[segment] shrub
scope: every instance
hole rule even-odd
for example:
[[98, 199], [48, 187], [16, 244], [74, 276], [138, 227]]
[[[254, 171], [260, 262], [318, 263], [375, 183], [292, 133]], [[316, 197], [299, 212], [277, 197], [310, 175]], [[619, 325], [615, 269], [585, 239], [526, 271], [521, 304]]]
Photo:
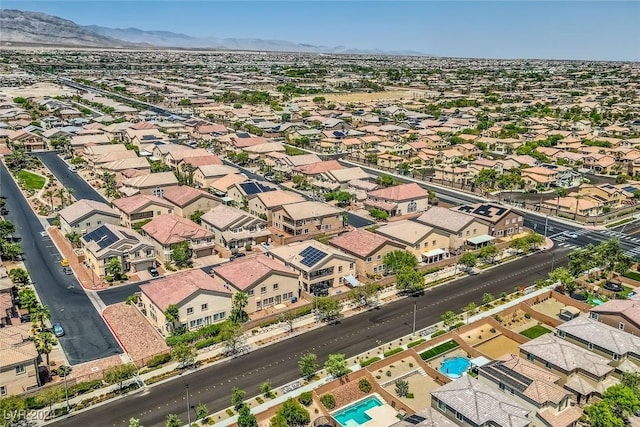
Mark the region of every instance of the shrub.
[[459, 322], [455, 324], [450, 328], [452, 329], [456, 329], [465, 325], [465, 322]]
[[321, 402], [326, 408], [330, 410], [334, 409], [336, 404], [335, 399], [335, 397], [331, 394], [324, 394], [320, 399]]
[[412, 393], [407, 393], [407, 395], [405, 397], [409, 399], [413, 399], [414, 398], [414, 394]]
[[169, 362], [171, 360], [171, 356], [169, 352], [164, 354], [156, 355], [150, 359], [146, 366], [149, 368], [154, 368], [162, 365]]
[[195, 349], [198, 350], [211, 346], [219, 342], [221, 340], [217, 337], [211, 337], [195, 343]]
[[420, 357], [424, 360], [428, 360], [438, 355], [450, 350], [459, 346], [457, 342], [453, 340], [449, 340], [420, 354]]
[[389, 357], [394, 355], [403, 351], [403, 349], [401, 348], [395, 348], [386, 352], [384, 352], [384, 357]]
[[527, 313], [525, 313], [524, 316], [526, 319], [530, 319], [531, 318], [531, 314]]
[[258, 403], [260, 404], [264, 403], [264, 399], [262, 397], [258, 396], [255, 398]]
[[496, 314], [494, 317], [494, 318], [497, 322], [502, 323], [503, 321], [503, 319], [501, 318], [502, 317]]
[[437, 337], [446, 333], [446, 331], [444, 330], [439, 330], [435, 332], [429, 337], [433, 338]]
[[302, 392], [298, 398], [299, 402], [305, 406], [310, 406], [310, 405], [312, 402], [312, 393], [310, 392]]
[[360, 362], [360, 366], [363, 368], [372, 364], [376, 362], [381, 360], [381, 358], [379, 357], [372, 357], [374, 358], [367, 359]]
[[226, 413], [229, 417], [233, 417], [235, 414], [233, 410], [229, 408], [227, 408], [225, 412], [226, 412]]
[[408, 348], [411, 348], [421, 344], [427, 341], [425, 340], [427, 339], [418, 339], [420, 340], [409, 342], [407, 345]]
[[359, 381], [358, 386], [361, 392], [362, 391], [364, 393], [368, 393], [371, 391], [372, 387], [368, 380], [363, 378]]
[[386, 374], [387, 377], [391, 377], [392, 375], [391, 371], [389, 370], [387, 370], [385, 374]]

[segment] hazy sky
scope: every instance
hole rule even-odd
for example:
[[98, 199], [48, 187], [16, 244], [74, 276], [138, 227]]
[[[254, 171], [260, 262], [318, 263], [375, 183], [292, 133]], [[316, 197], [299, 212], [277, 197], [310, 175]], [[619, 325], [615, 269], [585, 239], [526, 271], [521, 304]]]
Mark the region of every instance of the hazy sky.
[[146, 30], [164, 30], [199, 36], [275, 39], [318, 45], [390, 50], [413, 50], [440, 56], [514, 58], [640, 60], [640, 1], [621, 2], [608, 0], [596, 1], [436, 1], [267, 1], [105, 1], [3, 1], [0, 5], [5, 8], [44, 12], [74, 21], [79, 24], [123, 28], [134, 27]]

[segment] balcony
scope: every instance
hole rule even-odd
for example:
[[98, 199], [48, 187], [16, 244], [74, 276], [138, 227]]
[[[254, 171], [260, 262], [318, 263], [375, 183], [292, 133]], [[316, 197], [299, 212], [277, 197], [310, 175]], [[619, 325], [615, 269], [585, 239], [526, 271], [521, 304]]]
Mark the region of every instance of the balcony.
[[329, 267], [331, 268], [327, 268], [320, 270], [314, 271], [309, 274], [309, 280], [312, 281], [322, 277], [325, 277], [334, 273], [334, 267]]
[[189, 243], [189, 247], [193, 250], [203, 249], [206, 248], [211, 248], [215, 246], [215, 243], [212, 238], [211, 240], [207, 241], [208, 240], [190, 241]]

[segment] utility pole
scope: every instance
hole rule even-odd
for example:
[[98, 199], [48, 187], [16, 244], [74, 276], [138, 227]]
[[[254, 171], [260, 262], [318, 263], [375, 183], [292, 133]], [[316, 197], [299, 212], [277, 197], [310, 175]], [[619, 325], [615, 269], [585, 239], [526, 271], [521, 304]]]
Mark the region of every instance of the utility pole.
[[414, 301], [414, 305], [413, 320], [413, 329], [412, 336], [415, 336], [416, 328], [416, 317], [417, 307], [417, 303], [418, 302]]
[[188, 419], [188, 425], [190, 426], [191, 424], [190, 411], [189, 394], [189, 390], [188, 383], [185, 384], [186, 392], [187, 411]]
[[545, 240], [547, 236], [548, 224], [549, 215], [547, 213], [545, 220], [544, 234]]

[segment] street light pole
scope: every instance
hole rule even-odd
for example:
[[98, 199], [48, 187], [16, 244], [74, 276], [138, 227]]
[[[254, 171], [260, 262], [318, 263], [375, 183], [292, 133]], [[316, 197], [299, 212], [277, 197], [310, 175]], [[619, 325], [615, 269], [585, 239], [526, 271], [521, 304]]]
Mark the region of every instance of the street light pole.
[[65, 387], [65, 394], [66, 406], [67, 414], [70, 410], [69, 405], [68, 391], [67, 382], [67, 366], [62, 365], [61, 367], [63, 374], [64, 381]]
[[189, 389], [188, 384], [189, 383], [185, 384], [186, 392], [187, 411], [188, 419], [188, 424], [190, 427], [191, 423], [190, 407], [189, 398]]
[[549, 215], [547, 213], [545, 220], [544, 234], [545, 240], [547, 236], [548, 224]]
[[414, 301], [414, 305], [413, 320], [413, 329], [412, 336], [415, 336], [416, 328], [416, 316], [417, 306], [417, 302]]

